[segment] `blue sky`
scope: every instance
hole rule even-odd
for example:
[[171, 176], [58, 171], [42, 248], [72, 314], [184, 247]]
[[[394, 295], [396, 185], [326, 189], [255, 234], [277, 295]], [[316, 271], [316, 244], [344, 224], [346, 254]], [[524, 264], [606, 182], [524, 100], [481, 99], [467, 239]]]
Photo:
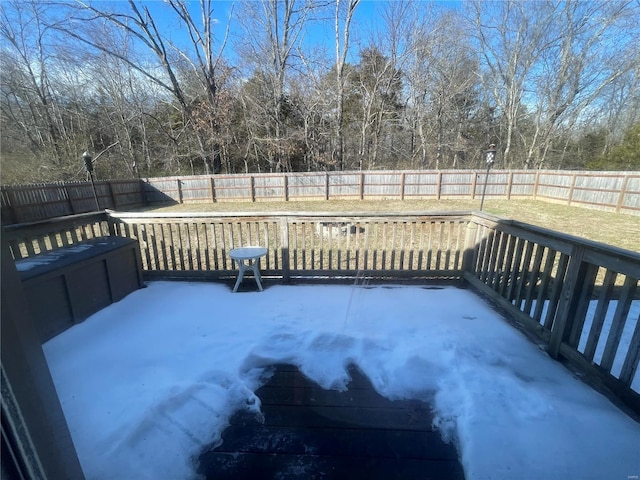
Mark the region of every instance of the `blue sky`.
[[[377, 22], [381, 9], [390, 2], [381, 0], [362, 0], [356, 10], [352, 23], [352, 48], [357, 51], [358, 37], [366, 44], [368, 33]], [[140, 2], [137, 4], [147, 6], [164, 34], [176, 42], [180, 42], [181, 30], [174, 14], [169, 6], [158, 0]], [[307, 44], [318, 44], [326, 46], [332, 52], [334, 48], [333, 13], [333, 7], [329, 6], [327, 10], [327, 19], [324, 23], [316, 22], [309, 24], [305, 32], [305, 40]], [[243, 1], [220, 0], [212, 2], [215, 18], [219, 21], [215, 36], [217, 41], [222, 41], [232, 8], [236, 16], [241, 9]], [[435, 5], [442, 8], [459, 8], [463, 2], [456, 0], [432, 2], [427, 0], [417, 3], [424, 3], [425, 7]], [[199, 2], [191, 1], [193, 17], [199, 19], [201, 15]], [[226, 57], [231, 55], [232, 45], [226, 45]], [[231, 32], [234, 33], [234, 25], [239, 21], [232, 17]], [[122, 2], [121, 7], [128, 8], [128, 4]], [[184, 40], [190, 43], [186, 36]]]

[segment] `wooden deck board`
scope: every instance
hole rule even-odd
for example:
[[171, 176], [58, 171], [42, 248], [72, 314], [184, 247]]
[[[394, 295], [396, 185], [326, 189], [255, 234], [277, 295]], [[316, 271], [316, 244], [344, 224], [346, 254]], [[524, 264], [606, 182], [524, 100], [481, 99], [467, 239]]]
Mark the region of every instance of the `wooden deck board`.
[[255, 415], [246, 411], [237, 412], [230, 420], [230, 425], [222, 434], [223, 444], [214, 449], [205, 449], [199, 457], [198, 472], [208, 479], [383, 479], [413, 479], [464, 480], [464, 475], [454, 446], [443, 442], [432, 426], [433, 419], [428, 405], [419, 401], [391, 401], [376, 393], [367, 378], [354, 368], [350, 369], [351, 380], [346, 391], [325, 390], [309, 380], [294, 367], [280, 364], [268, 382], [255, 392], [261, 400], [264, 422], [260, 422]]

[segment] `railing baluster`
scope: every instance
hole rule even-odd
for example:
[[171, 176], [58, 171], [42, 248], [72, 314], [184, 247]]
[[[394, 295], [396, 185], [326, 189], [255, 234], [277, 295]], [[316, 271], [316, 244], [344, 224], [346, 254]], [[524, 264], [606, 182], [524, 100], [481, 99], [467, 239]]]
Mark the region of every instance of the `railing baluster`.
[[522, 267], [522, 257], [526, 240], [517, 237], [515, 249], [515, 255], [511, 270], [508, 288], [506, 294], [504, 295], [509, 302], [512, 302], [515, 297], [516, 288], [520, 283], [520, 279], [522, 275], [523, 268]]
[[532, 242], [526, 241], [525, 256], [523, 261], [517, 288], [515, 295], [515, 304], [518, 309], [522, 311], [522, 302], [525, 301], [527, 288], [527, 281], [530, 276], [530, 268], [534, 250], [534, 243]]
[[637, 280], [630, 276], [626, 276], [616, 308], [607, 339], [600, 365], [605, 371], [610, 372], [613, 365], [625, 324], [635, 292], [637, 284]]
[[525, 313], [530, 314], [533, 303], [534, 294], [536, 290], [537, 282], [540, 277], [540, 269], [545, 249], [542, 245], [537, 245], [532, 267], [530, 271], [528, 285], [526, 291], [524, 311]]
[[142, 236], [140, 244], [141, 252], [141, 256], [143, 257], [145, 264], [145, 269], [148, 271], [153, 270], [154, 268], [151, 261], [150, 250], [151, 247], [149, 239], [147, 235], [148, 225], [144, 223], [140, 225], [141, 234]]
[[559, 353], [560, 346], [565, 337], [566, 333], [571, 327], [571, 304], [578, 285], [580, 273], [583, 267], [583, 263], [584, 249], [575, 246], [571, 255], [561, 254], [556, 276], [556, 281], [550, 302], [549, 311], [553, 310], [556, 314], [553, 322], [548, 350], [549, 355], [553, 358], [557, 358]]
[[[532, 316], [535, 321], [544, 324], [544, 328], [551, 329], [555, 313], [551, 308], [547, 308], [547, 313], [544, 322], [541, 322], [542, 314], [545, 304], [549, 299], [547, 292], [551, 280], [557, 252], [551, 249], [547, 249], [546, 253], [546, 257], [543, 269], [541, 273], [540, 281], [540, 285], [538, 289], [538, 293], [534, 312]], [[556, 286], [562, 283], [562, 279], [557, 276], [555, 280], [554, 285]], [[548, 303], [546, 307], [550, 307]]]
[[286, 219], [280, 219], [280, 226], [282, 261], [282, 274], [283, 282], [286, 284], [290, 282], [290, 275], [291, 277], [289, 258], [289, 221]]
[[640, 315], [639, 313], [636, 323], [633, 335], [632, 335], [629, 346], [619, 377], [620, 381], [627, 385], [631, 385], [632, 382], [637, 372], [640, 360]]
[[598, 272], [599, 269], [597, 265], [586, 263], [584, 271], [582, 275], [583, 279], [576, 301], [575, 315], [573, 313], [573, 324], [567, 342], [568, 344], [577, 349], [585, 323], [586, 317], [593, 293]]

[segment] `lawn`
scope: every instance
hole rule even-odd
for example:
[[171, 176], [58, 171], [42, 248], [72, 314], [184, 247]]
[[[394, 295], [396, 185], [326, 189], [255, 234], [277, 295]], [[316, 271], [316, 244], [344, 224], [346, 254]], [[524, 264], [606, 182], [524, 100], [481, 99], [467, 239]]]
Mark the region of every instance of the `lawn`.
[[[531, 200], [485, 200], [484, 211], [508, 219], [512, 219], [600, 242], [634, 251], [640, 251], [640, 216], [602, 211]], [[330, 200], [328, 201], [314, 201], [224, 202], [212, 204], [181, 204], [151, 209], [158, 212], [274, 212], [280, 211], [295, 212], [398, 212], [470, 210], [479, 210], [479, 201], [459, 200], [350, 200], [346, 201]]]

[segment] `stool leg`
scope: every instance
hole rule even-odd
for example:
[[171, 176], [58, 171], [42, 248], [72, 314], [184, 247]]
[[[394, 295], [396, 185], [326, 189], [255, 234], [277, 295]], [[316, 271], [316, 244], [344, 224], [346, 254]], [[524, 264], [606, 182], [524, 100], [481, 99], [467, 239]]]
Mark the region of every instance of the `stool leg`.
[[234, 287], [233, 290], [234, 294], [237, 290], [244, 276], [244, 271], [246, 267], [245, 268], [244, 262], [240, 261], [237, 261], [238, 267], [238, 277]]
[[256, 259], [253, 263], [252, 268], [254, 275], [255, 280], [259, 289], [259, 291], [263, 291], [263, 288], [261, 282], [261, 277], [259, 269], [259, 263]]

